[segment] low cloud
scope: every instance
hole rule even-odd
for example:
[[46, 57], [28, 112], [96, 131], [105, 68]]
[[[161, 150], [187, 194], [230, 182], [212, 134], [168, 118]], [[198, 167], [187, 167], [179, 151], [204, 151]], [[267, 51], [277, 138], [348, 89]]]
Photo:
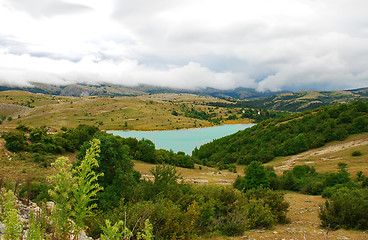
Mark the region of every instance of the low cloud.
[[53, 59], [42, 57], [35, 57], [28, 55], [17, 55], [2, 52], [0, 55], [0, 85], [15, 86], [30, 86], [32, 82], [37, 82], [60, 85], [65, 85], [75, 83], [87, 83], [91, 84], [108, 83], [117, 84], [127, 86], [136, 86], [140, 84], [148, 84], [158, 86], [175, 88], [192, 89], [211, 87], [221, 89], [231, 89], [239, 86], [255, 88], [257, 86], [254, 80], [249, 78], [242, 73], [224, 72], [220, 73], [214, 72], [198, 63], [190, 62], [183, 66], [168, 66], [163, 69], [154, 68], [141, 64], [136, 60], [123, 60], [119, 62], [107, 60], [99, 59], [93, 56], [86, 56], [77, 62]]
[[326, 90], [368, 87], [368, 31], [366, 27], [368, 0], [356, 0], [353, 4], [344, 0], [327, 0], [315, 1], [293, 0], [261, 0], [257, 1], [221, 0], [160, 0], [156, 1], [146, 0], [129, 1], [125, 0], [91, 0], [87, 2], [82, 0], [36, 0], [31, 3], [25, 0], [0, 0], [0, 22], [6, 23], [0, 29], [0, 84], [25, 85], [32, 81], [59, 84], [65, 84], [78, 82], [91, 83], [107, 82], [132, 86], [142, 84], [191, 89], [206, 87], [226, 89], [238, 87], [252, 87], [260, 91], [273, 90], [301, 90], [305, 89]]

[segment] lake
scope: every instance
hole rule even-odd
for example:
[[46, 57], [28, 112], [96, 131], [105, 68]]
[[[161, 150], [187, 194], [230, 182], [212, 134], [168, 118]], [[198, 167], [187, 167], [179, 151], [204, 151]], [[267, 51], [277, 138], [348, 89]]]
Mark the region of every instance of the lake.
[[191, 154], [195, 147], [199, 147], [204, 144], [216, 139], [232, 134], [240, 130], [251, 127], [256, 124], [231, 124], [205, 128], [187, 129], [176, 130], [162, 131], [108, 131], [106, 132], [126, 138], [131, 137], [136, 138], [139, 140], [143, 138], [151, 140], [155, 145], [157, 149], [161, 149], [172, 150], [175, 152], [182, 151], [187, 154]]

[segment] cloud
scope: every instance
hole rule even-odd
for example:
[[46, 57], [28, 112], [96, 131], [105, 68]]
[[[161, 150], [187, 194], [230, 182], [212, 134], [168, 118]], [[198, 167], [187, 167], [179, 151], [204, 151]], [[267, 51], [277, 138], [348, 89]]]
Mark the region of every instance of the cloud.
[[277, 0], [242, 1], [238, 0], [189, 0], [185, 1], [173, 0], [138, 0], [134, 1], [120, 0], [74, 0], [37, 0], [30, 2], [23, 0], [0, 0], [0, 23], [8, 22], [0, 28], [0, 47], [4, 61], [15, 62], [11, 66], [6, 62], [0, 62], [3, 82], [7, 79], [15, 79], [10, 83], [25, 84], [32, 79], [60, 83], [81, 81], [95, 83], [99, 81], [127, 84], [145, 83], [173, 87], [216, 87], [226, 89], [234, 87], [254, 87], [261, 91], [282, 89], [287, 90], [317, 89], [319, 90], [367, 87], [368, 43], [367, 13], [368, 1], [357, 0], [352, 3], [345, 0]]
[[82, 11], [91, 10], [91, 8], [87, 6], [80, 4], [69, 3], [64, 1], [56, 0], [34, 0], [30, 1], [26, 0], [8, 0], [7, 3], [11, 6], [15, 8], [25, 12], [35, 18], [47, 17], [51, 17], [59, 15], [77, 13]]
[[0, 60], [3, 64], [0, 65], [0, 85], [23, 86], [30, 86], [31, 82], [37, 82], [60, 85], [64, 85], [74, 83], [83, 83], [96, 84], [105, 82], [128, 86], [136, 86], [140, 84], [147, 84], [165, 87], [191, 89], [210, 87], [221, 89], [227, 89], [234, 88], [240, 85], [247, 87], [256, 87], [254, 80], [249, 78], [243, 74], [228, 72], [216, 73], [200, 65], [199, 63], [191, 62], [183, 66], [168, 66], [164, 69], [151, 68], [145, 65], [140, 64], [135, 60], [124, 60], [117, 62], [108, 60], [98, 59], [93, 56], [86, 56], [77, 62], [62, 60], [51, 59], [43, 57], [35, 57], [28, 55], [17, 55], [1, 52], [0, 56]]

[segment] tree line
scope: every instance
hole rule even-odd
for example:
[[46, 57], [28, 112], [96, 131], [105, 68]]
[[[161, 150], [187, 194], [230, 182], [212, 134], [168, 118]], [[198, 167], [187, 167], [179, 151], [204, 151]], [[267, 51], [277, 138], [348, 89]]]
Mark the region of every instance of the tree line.
[[[71, 152], [80, 151], [84, 144], [93, 138], [102, 139], [114, 139], [114, 141], [119, 142], [126, 147], [125, 151], [128, 156], [134, 160], [137, 160], [155, 164], [157, 163], [166, 164], [187, 168], [194, 168], [194, 162], [191, 156], [187, 155], [183, 152], [174, 153], [174, 152], [161, 149], [157, 150], [153, 142], [147, 139], [138, 140], [134, 138], [124, 138], [103, 132], [97, 127], [82, 124], [75, 128], [66, 129], [64, 126], [61, 131], [55, 134], [48, 134], [46, 127], [31, 128], [23, 125], [17, 125], [17, 131], [6, 133], [1, 136], [6, 141], [5, 146], [9, 151], [16, 152], [29, 152], [34, 154], [34, 160], [46, 167], [50, 165], [52, 161], [56, 159], [56, 155]], [[114, 149], [111, 149], [111, 154], [116, 154]]]

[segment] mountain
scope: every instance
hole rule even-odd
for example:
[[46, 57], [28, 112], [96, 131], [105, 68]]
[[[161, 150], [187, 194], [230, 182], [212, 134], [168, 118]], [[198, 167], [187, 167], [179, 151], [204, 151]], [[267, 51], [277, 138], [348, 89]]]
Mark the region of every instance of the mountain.
[[150, 94], [167, 93], [188, 93], [200, 95], [205, 95], [229, 99], [229, 98], [244, 99], [248, 99], [258, 97], [268, 97], [277, 94], [285, 93], [288, 91], [273, 92], [269, 91], [263, 92], [259, 92], [254, 89], [246, 88], [238, 88], [230, 90], [222, 90], [211, 88], [207, 88], [194, 90], [184, 89], [175, 89], [142, 84], [134, 87], [129, 87], [120, 85], [108, 84], [89, 85], [87, 84], [73, 84], [62, 86], [53, 85], [34, 82], [32, 83], [33, 87], [16, 87], [0, 86], [0, 91], [13, 90], [19, 90], [28, 91], [34, 93], [41, 93], [54, 95], [73, 96], [78, 97], [95, 95], [102, 96], [100, 95], [115, 96], [134, 96]]
[[87, 85], [89, 84], [73, 84], [61, 86], [39, 83], [32, 83], [34, 87], [14, 87], [0, 86], [0, 91], [11, 90], [19, 90], [28, 91], [34, 93], [40, 93], [56, 95], [80, 97], [87, 96], [135, 96], [151, 94], [166, 93], [186, 93], [223, 98], [231, 101], [231, 103], [218, 102], [210, 103], [214, 106], [235, 107], [275, 110], [297, 112], [313, 109], [322, 106], [326, 106], [338, 103], [345, 103], [354, 100], [368, 101], [368, 88], [364, 88], [340, 91], [306, 91], [292, 92], [288, 91], [270, 92], [272, 91], [259, 92], [254, 89], [246, 88], [237, 88], [230, 90], [223, 90], [212, 88], [205, 88], [196, 90], [167, 88], [149, 85], [142, 85], [131, 87], [119, 85], [109, 84]]

